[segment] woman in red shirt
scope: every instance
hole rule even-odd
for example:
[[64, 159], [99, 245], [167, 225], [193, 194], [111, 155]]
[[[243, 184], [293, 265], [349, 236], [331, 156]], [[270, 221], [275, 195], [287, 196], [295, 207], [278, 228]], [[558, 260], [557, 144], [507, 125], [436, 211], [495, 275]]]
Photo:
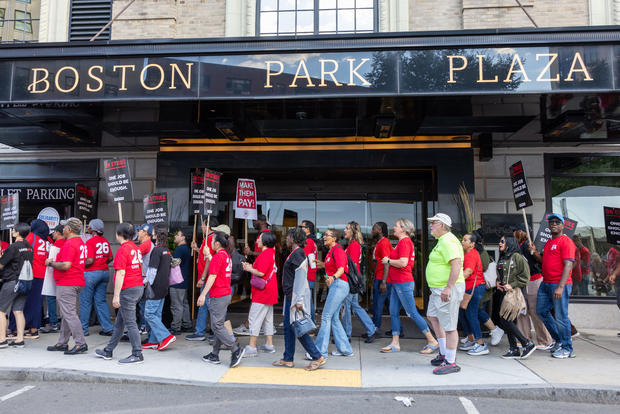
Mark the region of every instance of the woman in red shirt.
[[126, 329], [132, 348], [132, 355], [118, 361], [122, 365], [142, 363], [144, 359], [142, 353], [141, 338], [138, 328], [136, 317], [136, 307], [142, 298], [144, 289], [142, 273], [142, 256], [137, 246], [132, 242], [136, 231], [134, 226], [129, 223], [120, 223], [116, 229], [116, 238], [120, 245], [113, 262], [113, 267], [115, 271], [114, 282], [114, 292], [112, 304], [114, 308], [119, 309], [116, 318], [111, 339], [104, 349], [96, 349], [96, 356], [110, 361], [112, 354]]
[[315, 341], [316, 346], [324, 358], [328, 358], [328, 350], [330, 335], [333, 327], [334, 342], [335, 342], [337, 349], [331, 353], [337, 356], [353, 356], [353, 351], [347, 337], [343, 327], [339, 318], [339, 312], [343, 303], [350, 291], [346, 273], [348, 269], [348, 262], [346, 254], [343, 248], [336, 242], [339, 238], [339, 234], [338, 230], [330, 228], [323, 235], [324, 245], [330, 249], [325, 259], [324, 265], [326, 276], [326, 283], [329, 289], [322, 313], [320, 329]]
[[400, 352], [399, 336], [401, 331], [400, 310], [403, 306], [407, 314], [416, 324], [426, 337], [427, 343], [419, 353], [428, 354], [435, 352], [438, 348], [438, 343], [431, 333], [427, 323], [419, 313], [415, 303], [414, 290], [413, 267], [415, 259], [415, 251], [411, 237], [414, 232], [414, 225], [409, 219], [401, 218], [396, 221], [392, 232], [399, 240], [395, 248], [390, 254], [382, 259], [382, 264], [389, 264], [387, 282], [391, 284], [391, 289], [389, 309], [392, 327], [392, 342], [387, 346], [382, 348], [381, 353]]
[[256, 346], [257, 338], [262, 327], [266, 337], [266, 344], [260, 347], [260, 350], [267, 353], [274, 353], [273, 338], [274, 331], [273, 322], [273, 305], [278, 304], [278, 287], [276, 275], [275, 252], [276, 237], [274, 233], [270, 232], [262, 232], [257, 240], [257, 244], [261, 252], [252, 265], [251, 263], [243, 262], [243, 270], [252, 274], [251, 278], [262, 278], [266, 283], [264, 289], [259, 289], [253, 285], [251, 292], [251, 296], [252, 302], [248, 317], [250, 334], [250, 340], [245, 349], [245, 357], [257, 356], [258, 351]]
[[[357, 293], [349, 293], [344, 302], [344, 308], [342, 316], [342, 323], [349, 339], [351, 338], [352, 330], [351, 312], [353, 311], [361, 321], [366, 331], [366, 343], [372, 343], [376, 338], [377, 332], [377, 328], [368, 314], [359, 304], [359, 298]], [[345, 251], [356, 265], [359, 274], [361, 275], [361, 258], [362, 250], [361, 246], [364, 242], [360, 226], [357, 222], [353, 221], [348, 223], [344, 231], [345, 239], [349, 242]]]
[[314, 293], [317, 269], [316, 260], [318, 257], [318, 251], [316, 243], [316, 229], [314, 223], [308, 220], [303, 220], [300, 227], [306, 235], [306, 245], [304, 248], [304, 252], [308, 259], [309, 264], [307, 274], [307, 278], [311, 294], [310, 301], [311, 307], [310, 312], [312, 321], [315, 321], [315, 314]]

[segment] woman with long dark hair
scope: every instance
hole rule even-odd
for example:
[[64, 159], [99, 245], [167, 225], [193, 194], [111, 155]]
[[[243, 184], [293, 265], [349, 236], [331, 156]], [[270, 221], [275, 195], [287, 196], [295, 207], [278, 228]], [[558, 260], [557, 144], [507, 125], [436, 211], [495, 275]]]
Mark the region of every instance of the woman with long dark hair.
[[[530, 274], [529, 267], [525, 258], [519, 253], [520, 249], [517, 240], [512, 236], [503, 236], [499, 243], [500, 256], [497, 266], [497, 289], [501, 292], [500, 301], [497, 305], [501, 309], [503, 302], [510, 291], [514, 289], [521, 289], [527, 286], [530, 278]], [[527, 339], [518, 329], [516, 323], [516, 317], [510, 320], [502, 317], [500, 311], [500, 325], [507, 335], [509, 341], [510, 349], [501, 357], [505, 359], [524, 359], [530, 356], [535, 350], [535, 344]], [[518, 350], [517, 341], [518, 339], [523, 347], [522, 351]]]

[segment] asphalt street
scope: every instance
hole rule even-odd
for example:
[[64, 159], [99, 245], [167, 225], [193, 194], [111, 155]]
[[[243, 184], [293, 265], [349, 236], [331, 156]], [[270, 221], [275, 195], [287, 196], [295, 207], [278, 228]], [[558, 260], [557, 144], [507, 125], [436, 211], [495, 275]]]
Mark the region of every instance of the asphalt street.
[[[539, 413], [582, 413], [588, 411], [600, 414], [620, 412], [620, 406], [609, 405], [508, 399], [481, 398], [462, 396], [415, 395], [403, 392], [345, 391], [310, 388], [283, 389], [273, 388], [243, 388], [218, 386], [206, 387], [162, 385], [105, 384], [62, 382], [0, 381], [0, 413], [18, 413], [27, 412], [50, 413], [195, 413], [199, 411], [223, 413], [318, 413], [356, 413], [379, 412], [401, 413], [430, 412], [479, 414], [503, 412], [501, 414], [534, 412]], [[394, 397], [405, 397], [414, 398], [411, 407], [407, 407]]]

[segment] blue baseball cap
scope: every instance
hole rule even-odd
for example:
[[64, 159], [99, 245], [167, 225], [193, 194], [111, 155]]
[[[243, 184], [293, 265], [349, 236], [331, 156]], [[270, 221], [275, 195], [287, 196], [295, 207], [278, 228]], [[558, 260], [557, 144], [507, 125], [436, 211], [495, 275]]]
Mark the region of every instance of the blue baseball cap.
[[547, 221], [551, 220], [553, 218], [559, 219], [564, 225], [565, 221], [564, 217], [560, 214], [556, 213], [553, 213], [548, 216]]
[[137, 227], [136, 228], [137, 231], [142, 230], [146, 231], [148, 234], [152, 236], [154, 233], [154, 228], [151, 224], [147, 223]]

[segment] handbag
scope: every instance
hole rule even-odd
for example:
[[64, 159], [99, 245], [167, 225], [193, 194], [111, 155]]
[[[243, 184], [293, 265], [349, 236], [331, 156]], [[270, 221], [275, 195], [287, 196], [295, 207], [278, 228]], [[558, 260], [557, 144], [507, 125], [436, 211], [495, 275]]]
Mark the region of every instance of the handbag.
[[[500, 309], [499, 315], [504, 319], [508, 321], [514, 321], [521, 312], [526, 309], [526, 303], [521, 288], [513, 288], [505, 293]], [[505, 280], [508, 284], [511, 269], [512, 257], [508, 262], [508, 268]]]
[[183, 282], [184, 280], [179, 264], [175, 266], [172, 266], [170, 270], [169, 280], [169, 284], [172, 285], [178, 284]]
[[472, 298], [474, 289], [478, 286], [476, 285], [477, 279], [477, 273], [478, 265], [477, 265], [474, 271], [475, 272], [474, 285], [473, 283], [472, 293], [467, 293], [465, 292], [462, 300], [460, 304], [460, 308], [464, 310], [466, 310], [471, 299]]
[[[299, 338], [317, 329], [316, 326], [308, 314], [304, 311], [299, 311], [297, 308], [295, 311], [295, 319], [291, 325], [294, 331], [296, 337]], [[298, 317], [301, 312], [301, 318]]]
[[486, 271], [483, 273], [487, 289], [491, 289], [495, 287], [496, 287], [497, 275], [497, 263], [493, 261], [491, 261]]
[[267, 284], [275, 273], [275, 266], [274, 264], [274, 268], [271, 274], [267, 280], [264, 279], [264, 278], [253, 275], [251, 277], [250, 283], [252, 287], [253, 287], [259, 290], [263, 290], [266, 288]]
[[30, 291], [32, 287], [33, 273], [31, 264], [29, 260], [25, 260], [22, 265], [19, 275], [18, 280], [14, 288], [14, 292], [20, 295], [27, 295]]

